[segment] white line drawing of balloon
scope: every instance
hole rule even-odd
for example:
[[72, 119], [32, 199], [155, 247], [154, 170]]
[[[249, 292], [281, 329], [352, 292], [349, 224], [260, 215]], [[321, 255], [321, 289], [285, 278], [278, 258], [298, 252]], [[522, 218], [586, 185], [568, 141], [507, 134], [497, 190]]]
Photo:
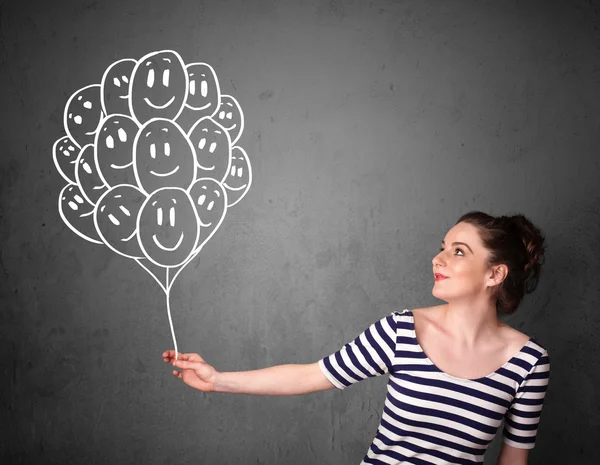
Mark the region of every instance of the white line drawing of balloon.
[[192, 184], [196, 176], [196, 166], [194, 149], [190, 140], [177, 123], [171, 120], [162, 118], [153, 118], [144, 124], [138, 131], [135, 138], [133, 148], [133, 162], [135, 178], [139, 187], [148, 195], [161, 188], [168, 187], [179, 187], [185, 190]]
[[221, 94], [221, 84], [213, 67], [203, 61], [186, 64], [176, 51], [162, 50], [146, 54], [141, 59], [125, 58], [112, 63], [104, 72], [100, 83], [83, 87], [70, 96], [64, 108], [63, 121], [66, 134], [54, 142], [52, 152], [55, 167], [67, 184], [59, 193], [58, 208], [62, 221], [83, 240], [101, 245], [122, 256], [133, 259], [151, 276], [164, 292], [173, 342], [178, 353], [170, 306], [170, 293], [181, 271], [197, 257], [222, 224], [230, 208], [245, 196], [252, 182], [252, 170], [249, 159], [243, 148], [236, 145], [244, 129], [244, 113], [234, 96]]
[[101, 178], [107, 186], [115, 186], [119, 184], [125, 184], [138, 185], [135, 176], [133, 162], [133, 149], [135, 138], [140, 127], [134, 119], [129, 116], [121, 114], [112, 114], [104, 118], [94, 140], [94, 154], [96, 167]]
[[230, 168], [231, 164], [231, 150], [232, 145], [229, 133], [223, 126], [209, 117], [203, 117], [194, 124], [188, 133], [188, 137], [195, 151], [196, 164], [198, 168], [198, 177], [211, 177], [221, 182], [225, 179]]
[[247, 193], [252, 183], [252, 170], [250, 161], [246, 152], [242, 147], [236, 146], [232, 148], [232, 160], [231, 167], [226, 178], [223, 182], [224, 187], [228, 190], [229, 207], [236, 205]]
[[76, 181], [81, 189], [81, 191], [88, 202], [95, 205], [100, 196], [106, 191], [108, 187], [101, 178], [96, 165], [94, 154], [94, 144], [86, 144], [81, 150], [77, 159], [75, 173]]
[[215, 114], [215, 120], [221, 124], [229, 133], [231, 138], [231, 143], [234, 144], [239, 140], [244, 128], [244, 114], [238, 102], [233, 96], [222, 94], [221, 97], [221, 104], [218, 110]]
[[113, 63], [108, 67], [103, 75], [101, 82], [101, 102], [103, 111], [105, 115], [118, 114], [129, 114], [129, 96], [130, 82], [137, 60], [126, 58]]
[[75, 184], [77, 182], [75, 178], [75, 169], [78, 156], [80, 151], [80, 147], [75, 142], [71, 140], [69, 136], [65, 135], [56, 141], [53, 146], [53, 158], [56, 169], [67, 182]]
[[157, 265], [169, 268], [178, 266], [185, 262], [194, 251], [198, 240], [200, 228], [200, 222], [189, 193], [185, 190], [178, 187], [165, 187], [155, 191], [144, 201], [137, 217], [137, 227], [139, 244], [146, 258]]
[[94, 206], [85, 199], [80, 187], [76, 184], [67, 184], [60, 192], [58, 200], [58, 207], [59, 213], [64, 223], [74, 232], [79, 236], [87, 241], [98, 244], [103, 244], [97, 233], [93, 220]]
[[[200, 227], [200, 235], [197, 247], [184, 263], [175, 269], [171, 279], [166, 279], [169, 290], [179, 274], [200, 252], [204, 246], [209, 241], [219, 228], [226, 216], [228, 207], [227, 192], [221, 183], [212, 178], [201, 178], [196, 181], [188, 190], [194, 206], [197, 211]], [[205, 217], [206, 223], [202, 220], [201, 213], [210, 211], [214, 209], [215, 213], [214, 217]], [[211, 206], [209, 202], [214, 202], [216, 207]], [[203, 236], [203, 231], [209, 231], [207, 234]], [[221, 209], [221, 214], [216, 213]], [[222, 199], [220, 202], [216, 199]], [[205, 198], [201, 198], [204, 194]]]
[[101, 86], [98, 84], [94, 84], [84, 87], [73, 93], [66, 104], [63, 116], [63, 122], [65, 130], [68, 136], [80, 147], [93, 142], [96, 132], [100, 126], [103, 116], [101, 101]]
[[123, 184], [112, 187], [101, 195], [97, 203], [93, 216], [96, 229], [99, 236], [108, 248], [119, 254], [131, 258], [144, 258], [145, 256], [139, 245], [138, 240], [137, 218], [146, 196], [141, 190], [128, 184]]
[[141, 125], [153, 118], [164, 118], [175, 120], [180, 114], [184, 107], [189, 88], [189, 79], [182, 57], [176, 52], [169, 49], [156, 52], [151, 52], [140, 59], [133, 70], [129, 93], [129, 109], [132, 116]]

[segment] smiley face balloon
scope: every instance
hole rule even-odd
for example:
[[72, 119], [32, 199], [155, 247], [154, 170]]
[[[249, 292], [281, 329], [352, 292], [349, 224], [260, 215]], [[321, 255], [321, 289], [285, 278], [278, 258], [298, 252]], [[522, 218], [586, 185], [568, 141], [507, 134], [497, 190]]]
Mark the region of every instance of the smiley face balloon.
[[135, 176], [133, 162], [133, 146], [139, 127], [135, 120], [128, 116], [116, 114], [117, 115], [111, 115], [104, 119], [100, 128], [97, 133], [94, 145], [95, 149], [95, 156], [98, 170], [101, 177], [108, 187], [122, 184], [138, 185]]
[[58, 171], [65, 180], [69, 183], [76, 183], [75, 172], [76, 161], [80, 151], [79, 147], [67, 136], [63, 136], [54, 143], [53, 150], [53, 160]]
[[80, 147], [93, 142], [97, 131], [100, 125], [103, 115], [101, 104], [101, 87], [98, 83], [83, 88], [75, 92], [69, 99], [65, 107], [63, 120], [66, 133]]
[[244, 119], [242, 110], [239, 104], [235, 98], [229, 95], [221, 95], [221, 104], [215, 115], [215, 120], [219, 123], [229, 132], [232, 144], [236, 143], [241, 135], [244, 127]]
[[133, 59], [122, 59], [109, 66], [102, 77], [101, 86], [102, 108], [105, 115], [116, 114], [130, 114], [129, 105], [129, 99], [130, 83], [134, 68], [137, 62]]
[[200, 226], [200, 236], [196, 252], [200, 250], [204, 245], [214, 234], [219, 227], [226, 214], [227, 208], [227, 194], [225, 189], [221, 183], [211, 178], [200, 178], [190, 188], [189, 193], [197, 212]]
[[101, 196], [94, 211], [94, 223], [100, 237], [107, 246], [121, 255], [132, 258], [144, 258], [144, 254], [139, 245], [137, 231], [137, 216], [146, 198], [142, 191], [132, 185], [119, 185], [111, 188]]
[[188, 138], [177, 124], [169, 120], [157, 118], [149, 121], [139, 129], [135, 138], [133, 151], [134, 171], [138, 186], [148, 195], [158, 189], [165, 187], [177, 187], [187, 190], [196, 177], [196, 166], [194, 150]]
[[231, 207], [237, 203], [245, 196], [249, 189], [252, 182], [252, 171], [250, 161], [245, 151], [242, 147], [236, 146], [232, 148], [232, 160], [230, 169], [222, 185], [227, 189], [228, 207]]
[[103, 244], [96, 230], [93, 219], [94, 209], [94, 205], [90, 204], [84, 197], [78, 184], [67, 184], [60, 193], [58, 203], [58, 209], [61, 217], [66, 225], [79, 236], [92, 243]]
[[195, 249], [198, 240], [200, 228], [197, 214], [189, 194], [184, 189], [167, 187], [153, 192], [145, 201], [138, 216], [138, 231], [139, 243], [145, 255], [149, 260], [157, 265], [167, 267], [175, 267], [184, 263]]
[[200, 120], [190, 129], [189, 136], [190, 141], [194, 148], [196, 156], [196, 163], [199, 169], [198, 178], [203, 177], [211, 177], [221, 182], [226, 176], [230, 166], [231, 154], [231, 142], [229, 134], [221, 125], [209, 117], [205, 117]]
[[178, 117], [184, 106], [189, 87], [188, 75], [181, 56], [173, 51], [166, 50], [148, 54], [140, 59], [134, 68], [131, 82], [129, 103], [130, 113], [139, 124], [143, 124], [153, 118], [164, 118], [174, 120]]
[[77, 183], [80, 187], [83, 194], [88, 202], [95, 205], [99, 198], [108, 188], [100, 176], [95, 162], [94, 153], [94, 145], [88, 144], [82, 148], [76, 162], [76, 166], [75, 175]]

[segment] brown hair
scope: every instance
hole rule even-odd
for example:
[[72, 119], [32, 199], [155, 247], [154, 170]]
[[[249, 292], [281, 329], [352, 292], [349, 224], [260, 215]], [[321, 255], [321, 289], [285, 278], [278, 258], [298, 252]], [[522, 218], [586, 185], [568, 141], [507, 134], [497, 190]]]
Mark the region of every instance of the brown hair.
[[498, 314], [507, 315], [515, 312], [524, 295], [533, 292], [537, 286], [539, 279], [544, 258], [545, 247], [545, 238], [541, 231], [529, 220], [522, 214], [495, 217], [479, 211], [471, 211], [461, 216], [456, 224], [463, 222], [474, 225], [478, 230], [479, 235], [486, 249], [490, 252], [487, 262], [489, 266], [504, 264], [508, 267], [508, 274], [493, 294], [496, 299], [496, 309]]

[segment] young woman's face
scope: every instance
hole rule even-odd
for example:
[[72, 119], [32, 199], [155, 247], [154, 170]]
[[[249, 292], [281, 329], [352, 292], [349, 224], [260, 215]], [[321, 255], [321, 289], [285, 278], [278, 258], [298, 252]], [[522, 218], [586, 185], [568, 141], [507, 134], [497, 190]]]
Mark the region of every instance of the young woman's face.
[[[455, 300], [477, 298], [485, 293], [490, 271], [486, 264], [488, 252], [484, 247], [480, 239], [476, 228], [472, 225], [460, 222], [449, 230], [441, 244], [440, 252], [432, 259], [434, 278], [434, 284], [432, 293], [435, 297], [448, 302]], [[444, 275], [448, 278], [439, 280], [435, 279], [436, 272]]]

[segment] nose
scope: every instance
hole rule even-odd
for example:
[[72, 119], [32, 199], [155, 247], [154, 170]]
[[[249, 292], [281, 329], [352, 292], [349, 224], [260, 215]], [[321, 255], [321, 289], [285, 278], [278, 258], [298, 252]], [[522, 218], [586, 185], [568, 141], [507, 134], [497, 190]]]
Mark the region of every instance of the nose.
[[438, 266], [443, 266], [444, 264], [440, 257], [441, 257], [442, 252], [440, 251], [432, 260], [432, 264], [434, 267], [440, 265]]

